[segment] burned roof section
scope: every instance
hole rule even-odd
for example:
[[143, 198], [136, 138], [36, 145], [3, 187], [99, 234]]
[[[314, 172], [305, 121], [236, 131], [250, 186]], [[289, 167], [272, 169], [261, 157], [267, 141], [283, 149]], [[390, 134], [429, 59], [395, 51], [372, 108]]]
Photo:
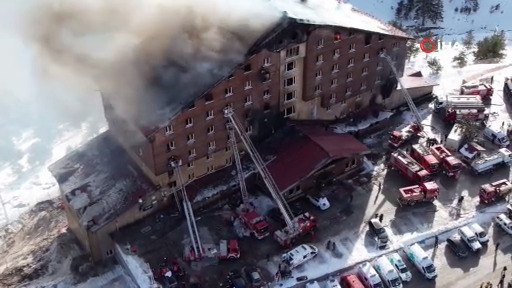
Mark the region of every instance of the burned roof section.
[[153, 192], [155, 188], [152, 184], [131, 161], [124, 150], [114, 141], [108, 131], [98, 136], [83, 146], [70, 153], [50, 166], [49, 170], [57, 180], [66, 201], [71, 208], [75, 210], [80, 220], [81, 225], [86, 226], [91, 230], [95, 230], [109, 222], [137, 202], [139, 198]]

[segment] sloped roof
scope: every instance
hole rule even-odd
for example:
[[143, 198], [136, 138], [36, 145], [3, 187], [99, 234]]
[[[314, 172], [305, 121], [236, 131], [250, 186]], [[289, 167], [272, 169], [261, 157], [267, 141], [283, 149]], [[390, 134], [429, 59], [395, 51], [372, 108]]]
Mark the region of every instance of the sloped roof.
[[51, 165], [49, 169], [57, 181], [70, 207], [76, 211], [82, 225], [86, 226], [92, 220], [94, 225], [88, 228], [94, 230], [113, 220], [138, 201], [139, 197], [143, 197], [156, 189], [153, 185], [131, 160], [124, 150], [117, 144], [108, 131], [98, 136]]
[[328, 131], [319, 130], [318, 128], [299, 128], [304, 133], [300, 138], [282, 142], [281, 148], [277, 153], [272, 161], [267, 166], [267, 168], [274, 179], [279, 189], [283, 191], [287, 189], [294, 184], [319, 169], [325, 163], [330, 160], [349, 157], [356, 154], [362, 154], [370, 151], [369, 149], [350, 134], [339, 134]]

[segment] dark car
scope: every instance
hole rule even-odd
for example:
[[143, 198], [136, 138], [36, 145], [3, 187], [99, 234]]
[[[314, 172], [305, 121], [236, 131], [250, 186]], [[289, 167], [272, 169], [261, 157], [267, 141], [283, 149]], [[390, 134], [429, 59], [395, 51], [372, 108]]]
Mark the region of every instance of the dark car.
[[234, 269], [236, 270], [231, 270], [228, 275], [228, 279], [230, 283], [232, 288], [245, 288], [247, 287], [247, 283], [246, 282], [243, 278], [240, 272], [241, 271]]
[[251, 286], [254, 288], [258, 288], [264, 285], [264, 283], [262, 275], [259, 269], [255, 268], [246, 268], [245, 270], [246, 278]]
[[382, 248], [387, 246], [389, 241], [389, 238], [386, 230], [382, 224], [378, 219], [372, 219], [368, 222], [369, 226], [370, 233], [374, 235], [377, 239], [379, 248]]
[[[278, 208], [277, 207], [271, 209], [268, 214], [268, 217], [277, 222], [283, 225], [286, 225], [285, 221], [283, 218], [282, 214]], [[291, 202], [293, 203], [289, 203], [289, 205], [290, 209], [293, 214], [293, 216], [297, 216], [302, 214], [305, 212], [301, 204], [297, 202]]]
[[447, 239], [447, 245], [457, 257], [462, 258], [464, 258], [468, 256], [468, 251], [460, 236], [456, 235], [454, 235]]

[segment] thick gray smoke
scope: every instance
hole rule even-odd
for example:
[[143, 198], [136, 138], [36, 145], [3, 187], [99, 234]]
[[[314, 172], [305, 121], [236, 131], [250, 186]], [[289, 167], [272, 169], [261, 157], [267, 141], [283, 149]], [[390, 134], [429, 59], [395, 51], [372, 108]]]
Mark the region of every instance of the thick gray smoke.
[[242, 60], [246, 51], [259, 36], [278, 21], [281, 13], [269, 5], [267, 0], [72, 0], [39, 0], [31, 11], [26, 31], [30, 41], [35, 47], [42, 65], [46, 71], [66, 82], [75, 84], [94, 83], [113, 104], [117, 112], [146, 126], [167, 120], [173, 103], [186, 103], [217, 79], [228, 74], [233, 67]]

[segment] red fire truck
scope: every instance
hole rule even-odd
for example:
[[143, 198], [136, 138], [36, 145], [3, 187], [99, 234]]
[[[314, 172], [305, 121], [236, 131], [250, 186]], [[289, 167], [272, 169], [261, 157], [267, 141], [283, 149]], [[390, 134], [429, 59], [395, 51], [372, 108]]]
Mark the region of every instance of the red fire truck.
[[401, 205], [413, 205], [420, 202], [432, 202], [436, 200], [439, 195], [439, 187], [435, 182], [431, 181], [417, 185], [405, 187], [399, 189], [399, 196], [398, 200]]
[[390, 134], [388, 142], [391, 146], [398, 147], [412, 138], [412, 137], [417, 135], [422, 132], [422, 130], [421, 126], [415, 123], [413, 123], [403, 128], [403, 129], [399, 131], [395, 131], [388, 133]]
[[462, 85], [461, 84], [460, 95], [478, 95], [482, 97], [482, 100], [490, 100], [490, 99], [493, 95], [494, 90], [493, 89], [492, 85], [491, 85], [487, 83], [466, 83]]
[[451, 154], [443, 145], [435, 145], [430, 148], [431, 154], [440, 162], [444, 172], [448, 176], [457, 178], [459, 175], [463, 167], [463, 163], [458, 159]]
[[409, 180], [418, 184], [427, 182], [431, 181], [432, 178], [430, 173], [421, 167], [421, 165], [417, 162], [409, 155], [400, 149], [395, 151], [390, 155], [390, 159], [388, 165], [389, 168], [398, 170]]
[[480, 96], [476, 95], [472, 96], [466, 95], [463, 96], [459, 95], [448, 95], [445, 99], [437, 98], [434, 107], [434, 111], [437, 112], [442, 113], [443, 120], [449, 123], [454, 123], [458, 120], [482, 121], [486, 121], [489, 115]]
[[268, 225], [269, 227], [268, 222], [265, 217], [261, 216], [259, 213], [254, 210], [246, 210], [239, 214], [242, 222], [251, 232], [258, 239], [263, 239], [269, 235]]
[[426, 170], [430, 173], [433, 174], [439, 172], [440, 164], [440, 163], [431, 153], [428, 148], [420, 144], [416, 144], [412, 146], [410, 154], [414, 160], [415, 160]]
[[496, 199], [502, 198], [512, 192], [512, 184], [508, 179], [503, 179], [495, 182], [482, 185], [479, 192], [479, 198], [482, 203], [488, 203], [498, 200]]

